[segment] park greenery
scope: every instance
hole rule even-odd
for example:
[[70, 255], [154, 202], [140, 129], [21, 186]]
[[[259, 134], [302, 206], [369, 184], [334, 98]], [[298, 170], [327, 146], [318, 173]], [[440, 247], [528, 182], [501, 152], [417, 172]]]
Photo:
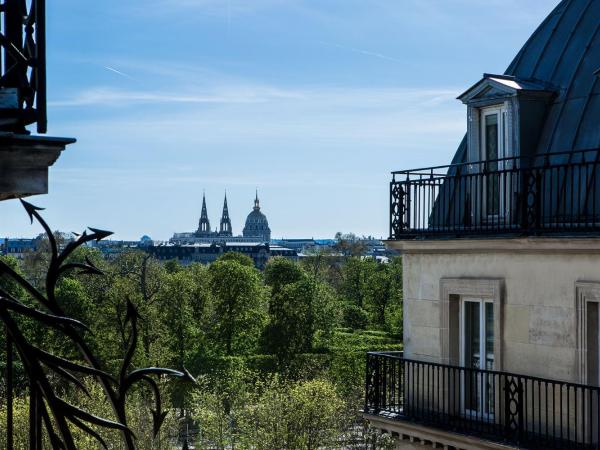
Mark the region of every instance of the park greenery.
[[[183, 266], [174, 260], [163, 264], [141, 251], [127, 251], [108, 261], [94, 249], [82, 248], [73, 256], [74, 262], [88, 259], [105, 273], [100, 277], [74, 273], [66, 274], [59, 280], [58, 301], [68, 314], [90, 326], [84, 337], [109, 372], [117, 371], [127, 346], [128, 328], [124, 321], [128, 302], [133, 303], [141, 314], [139, 343], [132, 363], [134, 367], [156, 367], [185, 368], [197, 379], [197, 385], [165, 381], [163, 402], [170, 413], [160, 434], [153, 439], [150, 396], [141, 389], [129, 398], [131, 423], [141, 449], [180, 449], [187, 439], [188, 448], [282, 450], [388, 448], [387, 438], [370, 431], [361, 420], [359, 411], [363, 400], [366, 350], [401, 350], [402, 326], [402, 265], [398, 257], [383, 265], [368, 257], [316, 254], [297, 262], [282, 258], [271, 258], [263, 272], [256, 269], [250, 257], [230, 252], [208, 266], [197, 264]], [[4, 259], [42, 290], [49, 256], [43, 246], [20, 261], [6, 257]], [[55, 354], [73, 358], [64, 337], [22, 320], [30, 341]], [[89, 398], [71, 391], [68, 386], [59, 387], [65, 397], [74, 397], [99, 415], [110, 416], [110, 410], [93, 380], [84, 380], [90, 384]], [[15, 405], [16, 441], [26, 449], [27, 386], [16, 370], [21, 386]], [[17, 298], [28, 299], [19, 287], [1, 279], [4, 288]], [[121, 448], [118, 434], [102, 431], [109, 448]], [[98, 444], [83, 434], [78, 435], [80, 448], [98, 448]], [[5, 407], [0, 405], [0, 423], [4, 424]]]

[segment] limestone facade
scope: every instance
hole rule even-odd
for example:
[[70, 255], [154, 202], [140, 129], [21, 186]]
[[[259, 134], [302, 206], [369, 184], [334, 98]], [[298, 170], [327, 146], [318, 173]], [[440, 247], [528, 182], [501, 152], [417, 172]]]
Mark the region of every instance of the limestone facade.
[[461, 295], [494, 299], [495, 335], [495, 369], [527, 375], [573, 382], [586, 382], [585, 354], [587, 341], [584, 337], [588, 314], [592, 311], [585, 306], [600, 301], [600, 238], [562, 238], [546, 239], [527, 238], [523, 239], [510, 239], [443, 241], [396, 241], [388, 244], [403, 251], [404, 275], [404, 352], [405, 358], [444, 363], [454, 363], [449, 341], [452, 327], [448, 318], [449, 303]]

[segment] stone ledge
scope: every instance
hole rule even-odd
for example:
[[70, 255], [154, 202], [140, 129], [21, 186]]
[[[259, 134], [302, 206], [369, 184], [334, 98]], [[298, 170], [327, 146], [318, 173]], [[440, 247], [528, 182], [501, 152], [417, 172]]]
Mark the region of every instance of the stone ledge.
[[0, 133], [0, 200], [23, 197], [40, 194], [46, 194], [48, 190], [48, 170], [58, 158], [67, 145], [74, 143], [76, 139], [39, 136], [23, 135], [11, 133]]
[[475, 437], [456, 434], [433, 428], [402, 421], [364, 413], [363, 418], [368, 421], [372, 427], [383, 432], [391, 435], [394, 439], [396, 445], [396, 449], [401, 450], [414, 448], [416, 443], [424, 448], [453, 449], [462, 450], [510, 450], [518, 448], [480, 439]]
[[548, 237], [502, 238], [480, 239], [429, 240], [410, 240], [402, 241], [390, 240], [384, 242], [389, 249], [399, 250], [404, 254], [483, 254], [489, 253], [550, 254], [600, 254], [600, 236], [583, 235], [579, 237], [566, 237], [562, 236]]

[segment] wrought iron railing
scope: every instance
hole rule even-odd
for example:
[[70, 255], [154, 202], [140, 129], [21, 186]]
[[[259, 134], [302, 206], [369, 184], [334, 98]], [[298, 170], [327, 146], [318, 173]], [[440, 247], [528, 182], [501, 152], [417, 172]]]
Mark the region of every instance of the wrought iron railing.
[[600, 231], [600, 149], [583, 151], [554, 153], [527, 157], [514, 157], [395, 172], [390, 187], [390, 239], [405, 239], [415, 237], [456, 237], [487, 234], [523, 234], [589, 232]]
[[[138, 312], [129, 300], [124, 322], [129, 328], [126, 351], [117, 376], [108, 373], [80, 332], [87, 329], [86, 325], [66, 315], [56, 299], [56, 284], [62, 275], [71, 272], [90, 275], [101, 275], [101, 271], [89, 260], [83, 263], [70, 261], [70, 258], [77, 249], [88, 242], [105, 238], [113, 233], [91, 228], [61, 250], [50, 228], [40, 215], [40, 209], [23, 201], [24, 206], [33, 223], [34, 219], [43, 227], [49, 241], [51, 254], [43, 292], [37, 289], [6, 263], [0, 259], [0, 277], [4, 283], [0, 287], [0, 331], [6, 333], [6, 349], [4, 354], [0, 353], [0, 362], [4, 363], [4, 388], [0, 396], [1, 403], [6, 409], [6, 424], [0, 424], [1, 433], [6, 433], [6, 449], [12, 450], [15, 444], [13, 411], [14, 397], [17, 387], [29, 397], [29, 436], [27, 449], [41, 450], [45, 439], [53, 449], [76, 450], [74, 435], [76, 429], [97, 441], [99, 448], [108, 448], [100, 430], [120, 431], [123, 449], [136, 450], [136, 438], [129, 427], [126, 406], [127, 396], [134, 386], [142, 384], [148, 386], [153, 396], [154, 406], [151, 412], [154, 434], [157, 435], [167, 414], [162, 408], [161, 395], [155, 377], [178, 377], [194, 382], [189, 372], [154, 367], [133, 369], [132, 361], [138, 342]], [[102, 387], [105, 398], [112, 408], [114, 418], [99, 417], [60, 397], [66, 385], [84, 395], [89, 394], [83, 379], [92, 379]], [[37, 323], [41, 329], [52, 330], [65, 338], [76, 357], [69, 359], [48, 352], [27, 338], [23, 323], [24, 318]], [[36, 306], [31, 306], [22, 298], [17, 298], [4, 287], [7, 283], [19, 286]], [[15, 383], [17, 373], [21, 383]]]
[[369, 353], [367, 357], [365, 412], [397, 420], [414, 422], [440, 429], [479, 437], [489, 440], [532, 449], [600, 448], [600, 388], [509, 373], [410, 360], [403, 357], [402, 353]]
[[0, 57], [0, 91], [1, 95], [0, 108], [0, 130], [20, 133], [25, 131], [24, 127], [29, 124], [36, 123], [38, 133], [45, 133], [47, 129], [46, 66], [45, 9], [46, 0], [4, 0], [0, 6], [0, 20], [2, 25], [0, 33], [0, 46], [2, 50]]

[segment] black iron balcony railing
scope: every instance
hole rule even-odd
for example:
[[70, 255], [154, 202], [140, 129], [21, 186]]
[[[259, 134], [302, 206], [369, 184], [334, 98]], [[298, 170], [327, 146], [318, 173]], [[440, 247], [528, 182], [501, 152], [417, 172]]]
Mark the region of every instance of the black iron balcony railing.
[[365, 413], [403, 421], [417, 423], [439, 429], [478, 437], [488, 440], [531, 449], [600, 449], [600, 388], [509, 373], [416, 361], [404, 358], [401, 353], [368, 353], [367, 360]]
[[600, 230], [600, 149], [583, 151], [554, 153], [529, 157], [515, 157], [396, 172], [390, 185], [390, 239], [404, 239], [416, 237], [456, 237], [487, 234], [519, 234], [526, 235], [548, 233], [592, 232]]

